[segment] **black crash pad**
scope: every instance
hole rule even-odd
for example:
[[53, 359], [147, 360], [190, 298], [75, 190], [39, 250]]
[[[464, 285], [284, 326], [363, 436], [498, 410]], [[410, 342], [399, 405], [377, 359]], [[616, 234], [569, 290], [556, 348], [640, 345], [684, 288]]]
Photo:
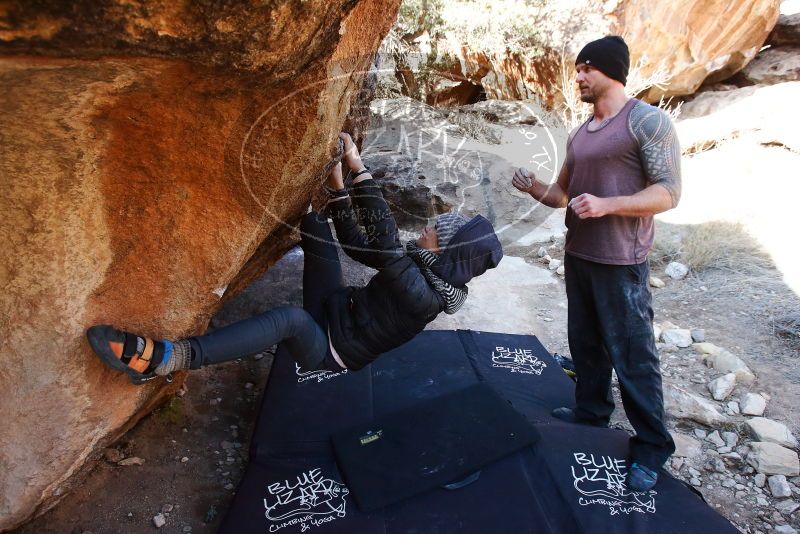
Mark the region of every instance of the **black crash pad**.
[[481, 468], [534, 443], [539, 435], [529, 422], [486, 384], [477, 384], [381, 417], [372, 422], [336, 433], [332, 438], [338, 465], [355, 500], [362, 511], [371, 511], [444, 485], [463, 487], [463, 483], [474, 482], [479, 477]]
[[629, 492], [624, 483], [627, 471], [628, 434], [619, 430], [598, 428], [555, 422], [551, 425], [538, 427], [542, 436], [536, 447], [536, 454], [529, 458], [528, 471], [538, 480], [548, 480], [548, 491], [541, 491], [536, 495], [543, 508], [551, 511], [549, 518], [556, 532], [577, 532], [610, 533], [639, 532], [653, 534], [696, 532], [712, 533], [737, 531], [725, 518], [715, 512], [686, 485], [662, 472], [657, 485], [649, 492]]
[[[618, 483], [624, 479], [628, 437], [619, 431], [563, 424], [549, 415], [551, 408], [573, 404], [574, 386], [536, 337], [471, 331], [425, 331], [408, 343], [382, 356], [374, 364], [357, 372], [301, 374], [285, 352], [279, 349], [270, 375], [252, 440], [250, 462], [220, 531], [226, 533], [438, 533], [528, 532], [533, 533], [594, 532], [623, 533], [680, 532], [684, 533], [737, 532], [735, 528], [682, 483], [663, 472], [653, 494], [631, 494]], [[359, 510], [336, 462], [331, 437], [339, 431], [370, 424], [383, 417], [465, 389], [479, 383], [486, 384], [532, 423], [540, 435], [539, 441], [482, 468], [478, 480], [457, 490], [432, 489], [368, 513]]]

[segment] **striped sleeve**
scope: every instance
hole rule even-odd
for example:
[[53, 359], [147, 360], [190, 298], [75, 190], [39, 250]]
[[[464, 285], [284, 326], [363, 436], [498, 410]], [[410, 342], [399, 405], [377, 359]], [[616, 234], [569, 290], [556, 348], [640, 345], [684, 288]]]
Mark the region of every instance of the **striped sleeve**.
[[441, 279], [428, 269], [424, 267], [423, 274], [428, 282], [443, 299], [445, 303], [444, 313], [452, 315], [456, 313], [463, 305], [466, 300], [468, 293], [467, 287], [459, 288], [451, 285]]
[[417, 246], [415, 242], [412, 240], [406, 244], [406, 250], [414, 257], [418, 258], [423, 265], [419, 268], [429, 284], [442, 298], [445, 304], [444, 312], [451, 315], [458, 311], [463, 305], [468, 295], [468, 288], [465, 286], [460, 288], [451, 285], [440, 278], [433, 273], [430, 268], [438, 259], [437, 254]]
[[420, 259], [424, 265], [430, 268], [438, 259], [435, 253], [425, 249], [416, 246], [414, 252]]

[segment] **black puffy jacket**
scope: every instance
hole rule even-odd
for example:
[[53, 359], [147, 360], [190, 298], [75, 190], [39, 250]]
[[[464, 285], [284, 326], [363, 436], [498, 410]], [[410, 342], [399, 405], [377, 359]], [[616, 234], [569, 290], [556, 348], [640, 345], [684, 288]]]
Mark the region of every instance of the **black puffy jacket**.
[[416, 263], [408, 256], [400, 242], [395, 221], [377, 183], [370, 178], [353, 186], [351, 197], [329, 203], [329, 213], [334, 222], [338, 240], [347, 254], [356, 261], [379, 270], [364, 288], [347, 287], [337, 291], [329, 297], [325, 304], [332, 343], [343, 362], [349, 369], [356, 370], [368, 365], [381, 354], [401, 345], [415, 336], [445, 308], [442, 298], [430, 287]]

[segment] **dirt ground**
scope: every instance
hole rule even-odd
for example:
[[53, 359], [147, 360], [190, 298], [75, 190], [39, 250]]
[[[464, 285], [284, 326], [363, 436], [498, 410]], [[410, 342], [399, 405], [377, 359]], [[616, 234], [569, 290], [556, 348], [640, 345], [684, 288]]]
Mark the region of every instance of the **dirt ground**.
[[[800, 430], [800, 422], [794, 413], [800, 402], [800, 353], [797, 341], [784, 340], [773, 335], [772, 324], [774, 306], [769, 299], [777, 295], [764, 294], [744, 276], [731, 275], [721, 284], [719, 273], [697, 275], [654, 291], [654, 306], [657, 321], [668, 320], [682, 327], [704, 329], [707, 341], [726, 348], [743, 358], [759, 378], [749, 389], [739, 385], [728, 400], [735, 400], [745, 391], [765, 393], [770, 397], [764, 416], [786, 424], [796, 436]], [[735, 466], [725, 473], [712, 473], [705, 462], [711, 457], [706, 455], [695, 461], [694, 466], [701, 469], [703, 486], [698, 488], [709, 503], [741, 529], [752, 532], [770, 530], [777, 524], [787, 523], [795, 528], [800, 527], [800, 517], [796, 511], [776, 522], [774, 506], [777, 501], [769, 500], [768, 506], [756, 506], [752, 487], [753, 473], [746, 474], [746, 464]], [[665, 380], [685, 387], [708, 399], [707, 379], [715, 377], [700, 361], [690, 348], [675, 353], [662, 355], [662, 370]], [[728, 428], [738, 434], [740, 444], [753, 440], [742, 427], [745, 416], [730, 416], [736, 427]], [[672, 429], [691, 435], [694, 429], [704, 429], [702, 425], [672, 420]], [[745, 497], [734, 488], [725, 488], [721, 484], [725, 478], [733, 480], [744, 485]], [[680, 471], [672, 470], [674, 474], [688, 482], [690, 478], [687, 471], [691, 464], [688, 459]], [[797, 298], [787, 289], [790, 298], [797, 302]], [[771, 498], [768, 487], [763, 494]], [[791, 499], [797, 500], [799, 495], [795, 492]], [[704, 428], [711, 433], [714, 428]]]

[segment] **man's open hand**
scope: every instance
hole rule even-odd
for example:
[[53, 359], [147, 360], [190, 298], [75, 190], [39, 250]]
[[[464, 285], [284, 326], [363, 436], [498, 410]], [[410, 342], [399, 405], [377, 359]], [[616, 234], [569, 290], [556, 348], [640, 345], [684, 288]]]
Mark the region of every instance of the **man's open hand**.
[[534, 184], [535, 176], [534, 174], [526, 169], [521, 167], [515, 171], [512, 181], [512, 185], [520, 191], [523, 192], [529, 193]]
[[598, 197], [587, 193], [584, 193], [572, 199], [568, 205], [580, 219], [595, 218], [602, 217], [611, 213], [611, 199]]

